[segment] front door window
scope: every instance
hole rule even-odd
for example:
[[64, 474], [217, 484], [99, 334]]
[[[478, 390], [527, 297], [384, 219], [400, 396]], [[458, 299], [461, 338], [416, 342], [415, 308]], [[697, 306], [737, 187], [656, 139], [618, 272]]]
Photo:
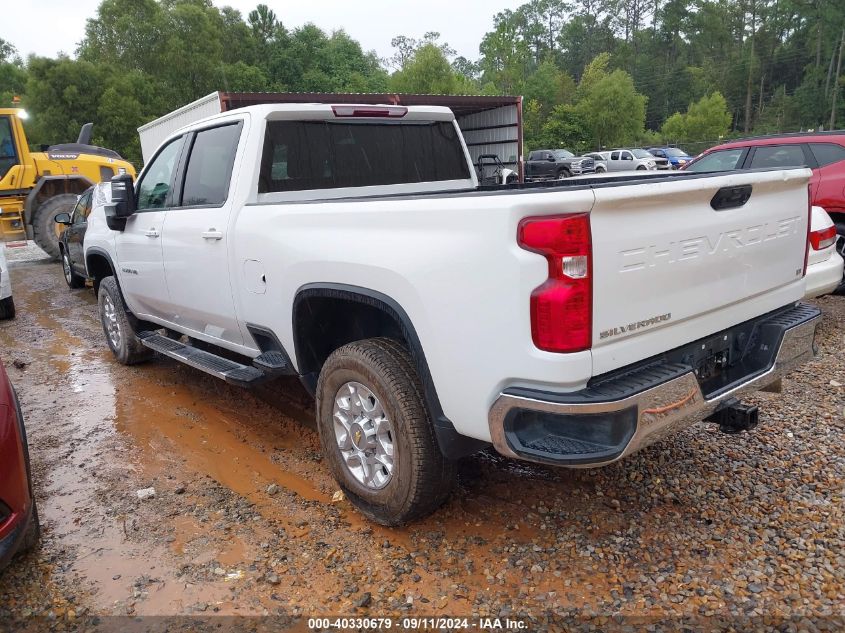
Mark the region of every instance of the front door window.
[[9, 116], [2, 116], [0, 119], [0, 179], [2, 179], [11, 168], [11, 167], [18, 163], [15, 147]]

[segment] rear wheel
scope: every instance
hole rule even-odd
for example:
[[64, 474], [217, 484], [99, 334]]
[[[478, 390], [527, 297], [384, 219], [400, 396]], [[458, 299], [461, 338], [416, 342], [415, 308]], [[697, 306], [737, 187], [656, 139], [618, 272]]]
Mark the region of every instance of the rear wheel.
[[5, 320], [14, 319], [16, 312], [13, 297], [12, 296], [0, 300], [0, 320]]
[[332, 473], [349, 500], [368, 518], [383, 525], [398, 526], [431, 513], [447, 499], [453, 487], [456, 476], [455, 464], [444, 457], [437, 443], [432, 422], [422, 396], [423, 388], [407, 350], [391, 339], [377, 338], [352, 343], [338, 349], [328, 358], [321, 371], [317, 388], [317, 421], [323, 450]]
[[126, 306], [115, 278], [112, 276], [102, 279], [99, 286], [98, 299], [99, 313], [104, 332], [109, 346], [119, 362], [126, 365], [136, 364], [150, 359], [153, 354], [152, 350], [144, 346], [136, 334], [137, 319], [131, 314]]
[[37, 209], [32, 220], [34, 242], [56, 261], [60, 258], [59, 237], [59, 227], [54, 220], [57, 214], [64, 212], [70, 213], [77, 200], [77, 196], [73, 194], [62, 194], [51, 197]]
[[74, 289], [82, 288], [85, 284], [85, 279], [74, 272], [67, 252], [62, 249], [61, 255], [64, 278], [69, 288]]

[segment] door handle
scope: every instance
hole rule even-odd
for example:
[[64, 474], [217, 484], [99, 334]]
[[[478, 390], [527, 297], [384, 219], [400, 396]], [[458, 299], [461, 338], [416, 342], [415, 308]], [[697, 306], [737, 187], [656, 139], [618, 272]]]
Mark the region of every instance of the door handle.
[[221, 240], [223, 237], [223, 233], [212, 228], [207, 231], [201, 233], [202, 238], [208, 240]]
[[155, 228], [151, 228], [145, 232], [146, 237], [157, 238], [161, 235], [160, 234]]

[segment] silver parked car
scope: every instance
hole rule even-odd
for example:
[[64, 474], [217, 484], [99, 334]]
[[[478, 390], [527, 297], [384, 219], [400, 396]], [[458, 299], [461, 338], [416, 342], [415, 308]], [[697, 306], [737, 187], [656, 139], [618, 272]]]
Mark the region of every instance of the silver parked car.
[[609, 172], [620, 171], [649, 170], [657, 170], [657, 162], [655, 157], [644, 149], [616, 149], [608, 152], [602, 152], [602, 154], [607, 156], [607, 168]]

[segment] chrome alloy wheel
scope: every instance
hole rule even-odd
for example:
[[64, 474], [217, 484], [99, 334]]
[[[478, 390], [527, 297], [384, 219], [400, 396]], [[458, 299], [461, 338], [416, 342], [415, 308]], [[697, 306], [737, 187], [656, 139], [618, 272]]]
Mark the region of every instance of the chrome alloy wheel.
[[72, 281], [72, 271], [69, 260], [68, 255], [65, 253], [62, 258], [63, 269], [66, 281], [70, 285]]
[[105, 329], [112, 346], [116, 349], [120, 347], [122, 336], [118, 319], [118, 314], [111, 297], [106, 294], [103, 303], [103, 313]]
[[337, 444], [343, 459], [349, 471], [358, 482], [371, 489], [378, 490], [384, 488], [390, 481], [393, 475], [395, 452], [395, 438], [392, 425], [376, 395], [366, 386], [357, 382], [346, 382], [336, 393], [333, 411], [333, 425]]

